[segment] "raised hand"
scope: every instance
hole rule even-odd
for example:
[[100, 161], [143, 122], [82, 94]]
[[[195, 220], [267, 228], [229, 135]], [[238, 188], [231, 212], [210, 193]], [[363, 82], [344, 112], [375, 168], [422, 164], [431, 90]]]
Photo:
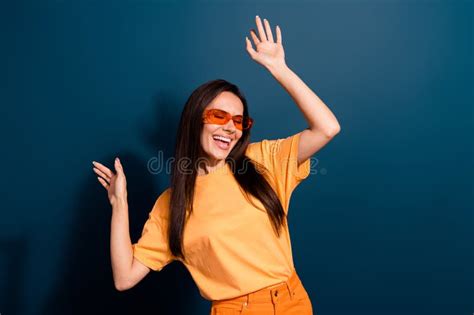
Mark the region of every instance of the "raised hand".
[[276, 27], [276, 34], [277, 40], [275, 44], [269, 21], [264, 18], [264, 26], [259, 16], [256, 16], [256, 23], [259, 35], [258, 37], [253, 28], [250, 32], [254, 44], [256, 47], [256, 51], [252, 46], [251, 42], [246, 36], [246, 49], [251, 58], [266, 68], [282, 66], [286, 65], [284, 57], [284, 50], [282, 44], [282, 40], [281, 31], [278, 25]]
[[94, 172], [98, 175], [98, 180], [107, 191], [110, 204], [113, 206], [116, 201], [121, 200], [127, 200], [126, 178], [120, 161], [117, 157], [114, 162], [116, 173], [111, 170], [102, 164], [98, 162], [93, 161], [94, 169], [93, 167]]

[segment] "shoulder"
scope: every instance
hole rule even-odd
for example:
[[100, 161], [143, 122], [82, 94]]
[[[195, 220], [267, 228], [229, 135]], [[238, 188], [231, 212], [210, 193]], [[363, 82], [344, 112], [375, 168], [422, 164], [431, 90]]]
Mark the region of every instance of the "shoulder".
[[249, 143], [246, 149], [245, 154], [245, 155], [251, 159], [259, 161], [259, 160], [267, 154], [271, 148], [273, 144], [274, 140], [263, 139], [263, 140], [256, 142]]
[[151, 214], [157, 218], [168, 218], [169, 212], [170, 195], [171, 193], [170, 187], [168, 187], [156, 198]]
[[246, 150], [245, 155], [251, 159], [263, 163], [268, 162], [277, 157], [290, 151], [299, 140], [300, 133], [295, 134], [285, 138], [269, 139], [264, 139], [257, 142], [253, 142], [248, 145]]

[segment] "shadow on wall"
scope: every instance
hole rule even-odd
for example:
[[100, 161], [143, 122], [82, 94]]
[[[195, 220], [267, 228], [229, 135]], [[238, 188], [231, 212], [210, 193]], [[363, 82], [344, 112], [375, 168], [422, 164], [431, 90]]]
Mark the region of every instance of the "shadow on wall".
[[[64, 260], [56, 275], [58, 282], [46, 302], [42, 314], [144, 314], [151, 311], [157, 314], [196, 314], [196, 309], [209, 303], [201, 297], [195, 284], [185, 266], [176, 261], [167, 266], [159, 272], [151, 272], [132, 289], [120, 292], [114, 288], [110, 259], [110, 228], [111, 210], [104, 188], [100, 186], [92, 170], [91, 161], [99, 157], [94, 157], [89, 161], [84, 161], [91, 174], [81, 188], [76, 201], [76, 208], [71, 210], [77, 215], [70, 229], [70, 240], [63, 256]], [[147, 170], [147, 159], [142, 158], [131, 152], [119, 152], [127, 179], [131, 238], [133, 243], [139, 239], [144, 224], [158, 195], [168, 187], [168, 175], [163, 177], [167, 179], [155, 189], [152, 173]], [[172, 154], [174, 146], [174, 136], [179, 118], [178, 106], [173, 102], [167, 102], [165, 97], [156, 96], [154, 102], [158, 112], [150, 123], [154, 129], [141, 126], [147, 147], [150, 144], [154, 151], [161, 150], [165, 152], [165, 159]], [[111, 167], [106, 161], [113, 161], [115, 156], [107, 156], [98, 160]]]
[[5, 271], [0, 274], [0, 295], [0, 304], [1, 312], [8, 314], [19, 314], [22, 302], [22, 284], [26, 282], [24, 280], [26, 265], [25, 253], [28, 253], [28, 248], [31, 244], [26, 236], [24, 236], [13, 239], [0, 239], [0, 255], [5, 263], [3, 266]]

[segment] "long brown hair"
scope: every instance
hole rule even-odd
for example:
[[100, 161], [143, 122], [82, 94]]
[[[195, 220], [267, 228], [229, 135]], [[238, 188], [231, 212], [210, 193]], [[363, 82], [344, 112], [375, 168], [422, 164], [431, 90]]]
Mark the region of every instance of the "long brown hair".
[[[216, 79], [202, 84], [192, 92], [185, 105], [181, 115], [177, 133], [170, 187], [169, 224], [168, 234], [170, 252], [176, 257], [184, 259], [183, 233], [187, 217], [186, 213], [191, 214], [194, 194], [194, 186], [197, 174], [197, 163], [201, 149], [200, 136], [203, 128], [202, 115], [204, 110], [209, 103], [222, 92], [226, 91], [231, 92], [241, 99], [244, 109], [243, 116], [249, 116], [247, 101], [237, 86], [223, 79]], [[264, 206], [278, 236], [280, 236], [282, 226], [286, 221], [284, 210], [277, 195], [262, 172], [263, 166], [245, 156], [246, 151], [250, 138], [250, 129], [244, 130], [241, 137], [229, 154], [226, 159], [237, 182], [244, 191], [258, 199]], [[181, 161], [189, 161], [190, 168], [184, 167]]]

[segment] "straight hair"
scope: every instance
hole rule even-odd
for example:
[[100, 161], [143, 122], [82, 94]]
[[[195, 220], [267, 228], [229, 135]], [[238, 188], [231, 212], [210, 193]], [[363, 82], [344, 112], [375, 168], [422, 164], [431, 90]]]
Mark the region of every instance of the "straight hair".
[[[206, 107], [221, 93], [225, 91], [233, 93], [242, 101], [244, 110], [243, 117], [249, 116], [248, 108], [246, 99], [237, 86], [223, 79], [216, 79], [203, 84], [194, 90], [187, 100], [181, 115], [177, 133], [170, 187], [170, 195], [168, 235], [169, 248], [173, 256], [185, 260], [183, 241], [183, 235], [185, 224], [193, 209], [194, 190], [198, 167], [197, 162], [200, 157], [201, 149], [200, 137], [203, 127], [202, 115]], [[274, 229], [278, 237], [280, 236], [282, 225], [286, 223], [286, 217], [281, 202], [265, 176], [265, 167], [259, 163], [248, 158], [245, 154], [250, 138], [250, 129], [243, 129], [241, 137], [224, 161], [229, 165], [233, 175], [242, 190], [259, 200], [264, 206]], [[190, 162], [188, 167], [179, 162], [184, 160]]]

